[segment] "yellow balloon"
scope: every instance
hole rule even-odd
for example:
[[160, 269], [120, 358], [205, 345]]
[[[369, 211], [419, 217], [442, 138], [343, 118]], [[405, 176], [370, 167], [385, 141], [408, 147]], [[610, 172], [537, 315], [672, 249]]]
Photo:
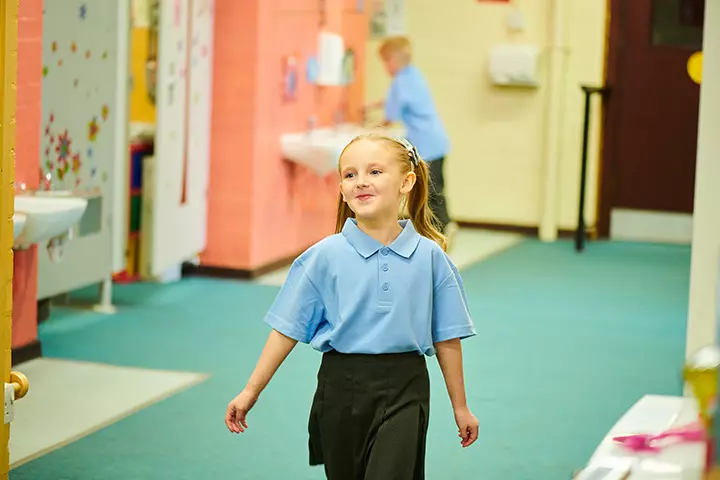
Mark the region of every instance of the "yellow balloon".
[[689, 58], [687, 62], [687, 70], [690, 77], [696, 84], [701, 84], [702, 80], [703, 66], [703, 54], [701, 50], [692, 54]]

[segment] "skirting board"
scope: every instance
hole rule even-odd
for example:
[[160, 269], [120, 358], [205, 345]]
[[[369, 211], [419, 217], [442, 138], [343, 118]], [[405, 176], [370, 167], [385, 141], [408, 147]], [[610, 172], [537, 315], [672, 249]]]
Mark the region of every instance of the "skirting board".
[[692, 241], [692, 214], [668, 212], [649, 211], [626, 209], [611, 209], [610, 236], [611, 240], [684, 244], [690, 245]]
[[[531, 226], [523, 226], [507, 224], [502, 224], [478, 222], [472, 221], [456, 220], [456, 223], [462, 228], [468, 228], [517, 233], [525, 235], [529, 237], [539, 237], [539, 228]], [[573, 238], [575, 234], [575, 230], [561, 229], [558, 232], [558, 238]], [[587, 232], [588, 237], [594, 239], [596, 236], [594, 227], [588, 227]]]
[[38, 358], [42, 356], [42, 349], [40, 340], [36, 340], [24, 346], [17, 348], [12, 348], [12, 361], [11, 359], [12, 366], [32, 360]]
[[305, 250], [302, 250], [291, 256], [286, 257], [259, 267], [254, 269], [237, 269], [224, 267], [204, 265], [198, 265], [190, 263], [182, 264], [182, 276], [202, 276], [220, 278], [250, 280], [289, 265]]

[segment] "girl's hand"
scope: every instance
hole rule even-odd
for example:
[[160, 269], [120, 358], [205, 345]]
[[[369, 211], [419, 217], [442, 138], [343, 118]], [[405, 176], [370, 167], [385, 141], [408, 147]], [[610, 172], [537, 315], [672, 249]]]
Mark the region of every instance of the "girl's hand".
[[463, 448], [465, 448], [471, 445], [477, 440], [479, 431], [479, 423], [477, 419], [466, 406], [455, 410], [454, 413], [456, 423], [459, 429], [459, 436], [461, 439], [461, 444]]
[[253, 393], [246, 389], [245, 389], [228, 404], [225, 420], [225, 422], [231, 433], [243, 433], [248, 427], [246, 420], [247, 414], [257, 401], [258, 395]]

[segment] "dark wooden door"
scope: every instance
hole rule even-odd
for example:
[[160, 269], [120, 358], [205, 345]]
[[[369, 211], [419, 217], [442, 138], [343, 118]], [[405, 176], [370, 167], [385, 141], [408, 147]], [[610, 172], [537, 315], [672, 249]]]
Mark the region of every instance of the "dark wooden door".
[[600, 209], [600, 233], [608, 233], [610, 211], [615, 208], [669, 212], [692, 213], [693, 204], [699, 98], [699, 87], [687, 74], [687, 61], [694, 52], [701, 50], [704, 0], [611, 0], [611, 21], [607, 83], [611, 90], [606, 104], [604, 152]]

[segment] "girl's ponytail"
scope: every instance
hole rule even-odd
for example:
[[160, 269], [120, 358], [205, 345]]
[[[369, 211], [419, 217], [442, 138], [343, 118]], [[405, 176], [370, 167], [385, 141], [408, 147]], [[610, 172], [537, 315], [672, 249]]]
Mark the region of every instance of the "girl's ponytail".
[[441, 246], [443, 250], [447, 250], [447, 242], [445, 237], [438, 228], [439, 223], [437, 218], [428, 205], [429, 191], [429, 169], [427, 163], [418, 156], [417, 156], [414, 169], [417, 179], [416, 183], [408, 196], [408, 203], [407, 208], [410, 219], [414, 227], [418, 233], [434, 241]]

